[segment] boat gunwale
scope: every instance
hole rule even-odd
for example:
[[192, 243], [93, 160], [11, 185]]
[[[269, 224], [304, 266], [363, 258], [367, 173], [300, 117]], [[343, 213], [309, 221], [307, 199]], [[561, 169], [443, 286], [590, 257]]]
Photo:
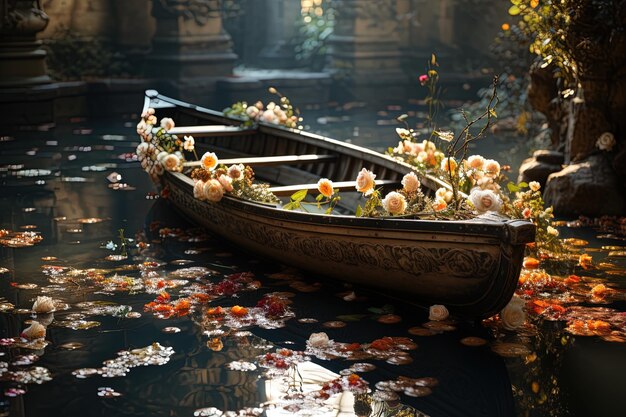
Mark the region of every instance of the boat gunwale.
[[[202, 204], [221, 204], [232, 207], [241, 211], [273, 219], [305, 224], [328, 226], [341, 226], [358, 229], [369, 229], [383, 231], [427, 232], [450, 235], [467, 234], [489, 238], [497, 238], [502, 241], [513, 244], [522, 244], [532, 242], [534, 226], [528, 221], [517, 219], [510, 219], [494, 215], [486, 215], [467, 220], [439, 220], [390, 217], [358, 217], [351, 215], [315, 213], [310, 213], [283, 209], [279, 206], [245, 199], [230, 195], [224, 195], [220, 203], [215, 203], [199, 200]], [[193, 180], [185, 174], [173, 172], [167, 172], [163, 175], [171, 176], [173, 181], [181, 183], [185, 188], [186, 193], [193, 195]], [[512, 234], [510, 229], [516, 229], [515, 237], [519, 235], [520, 239], [511, 240]]]

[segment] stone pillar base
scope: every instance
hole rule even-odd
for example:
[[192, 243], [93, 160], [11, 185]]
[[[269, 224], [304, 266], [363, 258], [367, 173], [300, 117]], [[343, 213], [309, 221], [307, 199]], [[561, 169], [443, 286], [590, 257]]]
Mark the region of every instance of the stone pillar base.
[[46, 73], [46, 64], [45, 62], [47, 54], [45, 50], [41, 49], [42, 42], [34, 40], [30, 41], [25, 40], [15, 41], [4, 41], [0, 42], [0, 88], [12, 88], [39, 85], [49, 83], [53, 80]]

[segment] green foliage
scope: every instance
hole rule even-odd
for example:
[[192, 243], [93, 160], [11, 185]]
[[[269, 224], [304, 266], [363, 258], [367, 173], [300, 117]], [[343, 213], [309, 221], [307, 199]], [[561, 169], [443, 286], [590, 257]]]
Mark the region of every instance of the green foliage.
[[306, 197], [309, 191], [305, 190], [300, 190], [296, 192], [290, 197], [290, 202], [283, 206], [283, 209], [290, 210], [294, 210], [302, 208], [302, 203], [303, 201]]
[[[624, 47], [618, 42], [623, 28], [623, 2], [619, 0], [511, 0], [512, 5], [509, 10], [509, 14], [518, 18], [517, 28], [527, 37], [529, 44], [529, 51], [540, 58], [542, 68], [551, 65], [556, 68], [555, 75], [563, 81], [562, 94], [564, 98], [573, 96], [581, 76], [598, 71], [610, 74], [620, 63], [610, 59], [612, 51]], [[600, 61], [603, 65], [597, 66]]]
[[[297, 24], [299, 35], [294, 46], [295, 56], [296, 60], [315, 70], [321, 70], [325, 63], [325, 59], [328, 49], [328, 41], [334, 30], [335, 22], [335, 10], [332, 6], [332, 2], [328, 0], [319, 7], [312, 7], [308, 10], [304, 10], [302, 17], [298, 19]], [[316, 9], [322, 9], [323, 13], [320, 15], [316, 13]]]

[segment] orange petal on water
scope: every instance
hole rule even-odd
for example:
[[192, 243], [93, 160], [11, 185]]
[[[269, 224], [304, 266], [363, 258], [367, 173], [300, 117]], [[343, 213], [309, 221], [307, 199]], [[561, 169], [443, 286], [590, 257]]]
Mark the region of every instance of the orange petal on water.
[[387, 314], [379, 317], [377, 320], [379, 323], [388, 324], [393, 324], [398, 323], [402, 321], [402, 319], [400, 316], [392, 314]]
[[484, 339], [479, 337], [470, 336], [464, 338], [459, 341], [464, 345], [472, 347], [482, 346], [486, 344], [487, 344], [487, 340]]
[[526, 257], [523, 262], [523, 267], [527, 269], [537, 269], [539, 266], [540, 262], [538, 259], [531, 257]]

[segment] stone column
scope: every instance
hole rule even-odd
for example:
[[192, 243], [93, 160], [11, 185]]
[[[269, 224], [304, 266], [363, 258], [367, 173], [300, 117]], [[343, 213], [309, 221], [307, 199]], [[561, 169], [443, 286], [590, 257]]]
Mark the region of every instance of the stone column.
[[264, 0], [264, 5], [266, 9], [266, 16], [269, 20], [264, 23], [267, 31], [264, 48], [260, 52], [258, 57], [260, 65], [270, 68], [290, 68], [295, 66], [293, 39], [297, 37], [296, 28], [296, 21], [300, 16], [300, 1], [296, 0]]
[[152, 44], [152, 51], [146, 62], [146, 74], [166, 83], [171, 87], [169, 92], [176, 94], [182, 99], [198, 101], [208, 105], [207, 98], [214, 90], [217, 78], [231, 75], [236, 56], [231, 50], [231, 38], [223, 29], [218, 0], [154, 0], [152, 13], [156, 20], [156, 32]]
[[39, 1], [25, 0], [0, 0], [0, 88], [6, 88], [25, 87], [49, 83], [52, 79], [47, 75], [46, 58], [46, 52], [41, 47], [42, 42], [36, 39], [37, 33], [45, 29], [49, 19], [42, 9]]
[[400, 39], [396, 14], [396, 4], [394, 0], [336, 0], [336, 19], [335, 30], [330, 40], [331, 52], [331, 60], [330, 69], [352, 97], [359, 100], [378, 99], [391, 99], [400, 97], [408, 79], [401, 67]]

